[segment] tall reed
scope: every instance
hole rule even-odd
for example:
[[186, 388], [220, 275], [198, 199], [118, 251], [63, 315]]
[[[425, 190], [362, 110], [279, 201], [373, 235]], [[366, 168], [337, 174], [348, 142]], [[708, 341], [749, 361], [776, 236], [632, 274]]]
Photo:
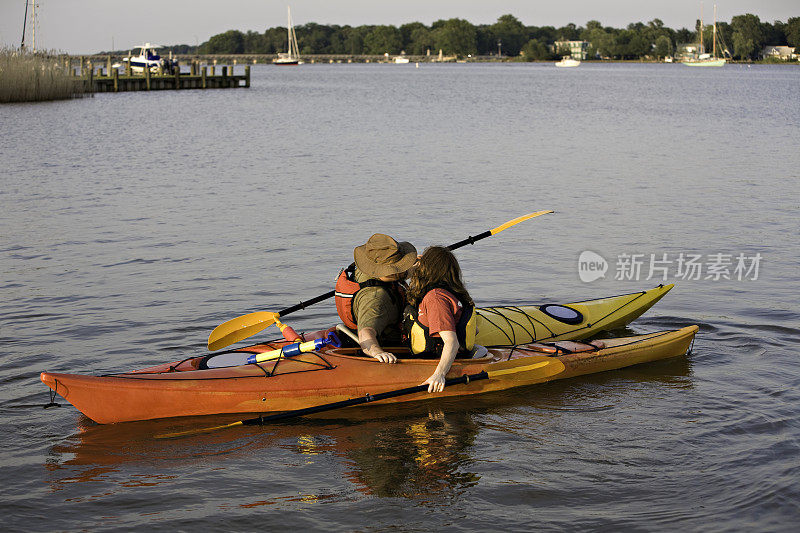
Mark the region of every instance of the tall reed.
[[0, 50], [0, 103], [40, 101], [64, 99], [82, 96], [83, 90], [83, 85], [77, 82], [65, 68], [58, 63], [55, 55], [42, 55], [23, 52], [6, 48]]

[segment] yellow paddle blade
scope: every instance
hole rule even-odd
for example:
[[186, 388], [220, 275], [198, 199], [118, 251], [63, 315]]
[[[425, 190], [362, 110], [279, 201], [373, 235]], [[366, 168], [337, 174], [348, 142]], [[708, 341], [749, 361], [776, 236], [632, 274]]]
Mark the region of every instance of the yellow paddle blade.
[[254, 335], [274, 323], [279, 316], [278, 313], [262, 311], [244, 315], [228, 321], [216, 327], [211, 333], [208, 340], [208, 349], [212, 351], [218, 350], [225, 347]]
[[535, 217], [554, 212], [555, 211], [549, 210], [540, 211], [532, 213], [518, 217], [503, 224], [491, 230], [490, 231], [491, 235], [494, 235], [512, 226]]

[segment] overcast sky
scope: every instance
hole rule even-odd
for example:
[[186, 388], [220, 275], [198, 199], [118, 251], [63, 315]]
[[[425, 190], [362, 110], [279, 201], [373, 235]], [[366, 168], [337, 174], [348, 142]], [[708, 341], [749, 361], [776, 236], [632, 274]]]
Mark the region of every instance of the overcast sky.
[[[462, 18], [474, 24], [492, 24], [503, 14], [513, 14], [525, 25], [536, 26], [550, 25], [560, 27], [571, 22], [582, 27], [589, 20], [599, 20], [603, 25], [621, 28], [632, 22], [646, 22], [658, 17], [672, 29], [691, 28], [700, 15], [700, 0], [492, 0], [408, 0], [396, 1], [372, 0], [176, 0], [37, 0], [39, 21], [36, 31], [36, 47], [79, 54], [111, 49], [125, 49], [146, 41], [163, 45], [203, 43], [212, 35], [232, 29], [263, 32], [267, 27], [286, 26], [286, 6], [291, 5], [295, 26], [309, 22], [356, 26], [368, 24], [398, 25], [417, 21], [429, 25], [437, 19]], [[800, 16], [800, 2], [796, 0], [718, 0], [718, 20], [729, 21], [735, 15], [752, 13], [769, 22]], [[0, 0], [0, 38], [3, 46], [20, 46], [26, 0]], [[714, 0], [704, 0], [705, 20], [712, 22]], [[27, 44], [32, 45], [32, 34], [28, 30]]]

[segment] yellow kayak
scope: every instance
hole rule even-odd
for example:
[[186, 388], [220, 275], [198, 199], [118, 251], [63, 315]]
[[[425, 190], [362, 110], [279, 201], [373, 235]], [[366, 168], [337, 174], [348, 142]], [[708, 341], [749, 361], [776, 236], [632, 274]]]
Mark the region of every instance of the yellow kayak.
[[674, 284], [661, 285], [649, 290], [609, 297], [563, 304], [553, 304], [491, 307], [478, 309], [477, 332], [476, 343], [485, 346], [503, 346], [524, 344], [541, 341], [574, 340], [587, 338], [599, 332], [623, 327], [643, 314], [673, 288]]

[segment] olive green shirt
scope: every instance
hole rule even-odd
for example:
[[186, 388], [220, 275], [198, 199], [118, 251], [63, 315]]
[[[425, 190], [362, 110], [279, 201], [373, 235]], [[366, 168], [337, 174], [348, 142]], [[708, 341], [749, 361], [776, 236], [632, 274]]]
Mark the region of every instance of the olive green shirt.
[[[353, 300], [352, 307], [358, 329], [371, 328], [375, 330], [380, 342], [388, 342], [399, 343], [401, 339], [400, 332], [400, 320], [405, 302], [393, 300], [399, 300], [398, 296], [390, 294], [388, 290], [382, 287], [365, 287], [357, 292]], [[371, 279], [356, 267], [354, 277], [357, 282], [362, 283]]]

